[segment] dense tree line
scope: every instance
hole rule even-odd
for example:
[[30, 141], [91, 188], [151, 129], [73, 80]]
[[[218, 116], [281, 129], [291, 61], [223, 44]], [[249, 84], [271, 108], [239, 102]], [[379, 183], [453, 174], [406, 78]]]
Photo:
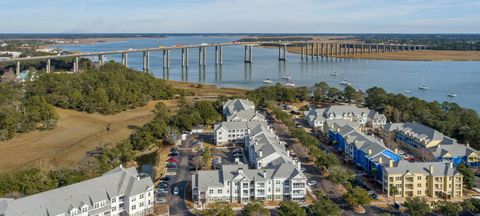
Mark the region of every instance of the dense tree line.
[[109, 62], [98, 69], [89, 70], [82, 73], [68, 74], [51, 73], [39, 76], [37, 81], [28, 82], [26, 88], [27, 95], [36, 95], [45, 97], [48, 102], [53, 105], [64, 108], [88, 112], [98, 112], [104, 114], [111, 114], [144, 105], [150, 100], [171, 99], [176, 95], [184, 94], [184, 92], [173, 88], [163, 80], [157, 79], [151, 75], [146, 73], [141, 73], [113, 62]]
[[408, 122], [415, 121], [436, 129], [443, 133], [456, 139], [462, 143], [469, 143], [476, 148], [480, 148], [480, 119], [476, 111], [471, 109], [462, 108], [458, 104], [446, 102], [441, 103], [437, 102], [427, 102], [415, 97], [410, 97], [400, 94], [387, 93], [384, 89], [377, 87], [373, 87], [366, 91], [367, 95], [365, 99], [366, 106], [385, 114], [389, 121], [396, 122]]
[[291, 88], [280, 84], [278, 84], [271, 86], [266, 86], [258, 88], [252, 91], [247, 92], [247, 98], [252, 101], [256, 104], [263, 105], [270, 101], [294, 102], [298, 100], [302, 101], [309, 98], [309, 89], [306, 87]]
[[191, 104], [187, 103], [181, 98], [179, 104], [180, 109], [176, 111], [175, 115], [168, 115], [169, 111], [165, 104], [161, 103], [157, 104], [155, 111], [156, 115], [153, 120], [137, 130], [130, 136], [130, 140], [135, 150], [142, 150], [154, 144], [166, 143], [169, 144], [173, 142], [174, 135], [189, 130], [196, 125], [211, 125], [223, 119], [217, 108], [220, 102], [218, 101], [213, 102], [209, 101], [201, 101]]
[[25, 195], [30, 195], [49, 190], [75, 183], [86, 180], [95, 176], [96, 174], [89, 169], [81, 168], [60, 168], [47, 171], [43, 171], [37, 168], [30, 168], [21, 170], [15, 172], [0, 176], [0, 197], [7, 197], [18, 198]]
[[53, 106], [49, 104], [43, 96], [39, 95], [31, 95], [25, 96], [22, 91], [22, 86], [11, 83], [0, 83], [0, 141], [4, 141], [10, 139], [17, 133], [23, 133], [38, 129], [50, 129], [55, 127], [58, 117]]
[[480, 35], [476, 34], [366, 34], [364, 35], [356, 35], [354, 38], [366, 41], [368, 43], [381, 43], [404, 44], [415, 44], [428, 45], [430, 49], [439, 50], [449, 50], [472, 51], [480, 51]]

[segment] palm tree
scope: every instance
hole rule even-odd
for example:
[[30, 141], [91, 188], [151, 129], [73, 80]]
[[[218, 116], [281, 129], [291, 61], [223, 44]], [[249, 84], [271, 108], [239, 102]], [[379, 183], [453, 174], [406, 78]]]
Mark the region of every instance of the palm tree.
[[395, 199], [396, 195], [398, 192], [398, 188], [396, 186], [392, 186], [390, 189], [390, 194], [393, 194], [393, 202], [395, 205]]

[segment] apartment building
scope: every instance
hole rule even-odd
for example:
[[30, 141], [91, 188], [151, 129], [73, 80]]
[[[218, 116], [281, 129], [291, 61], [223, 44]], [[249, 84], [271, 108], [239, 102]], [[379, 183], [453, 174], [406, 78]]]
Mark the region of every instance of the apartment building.
[[247, 135], [249, 130], [258, 126], [268, 127], [267, 121], [235, 121], [233, 122], [222, 122], [214, 125], [214, 138], [216, 145], [225, 145], [229, 143], [234, 143], [243, 144], [245, 143], [245, 139]]
[[383, 176], [383, 168], [390, 165], [390, 164], [399, 162], [402, 158], [398, 154], [397, 150], [392, 151], [384, 145], [383, 141], [373, 136], [370, 136], [358, 130], [358, 124], [340, 121], [340, 124], [334, 123], [332, 129], [328, 133], [329, 143], [335, 143], [338, 150], [344, 153], [346, 159], [352, 162], [366, 172], [372, 174], [379, 183], [381, 183]]
[[106, 173], [99, 177], [74, 184], [45, 192], [17, 199], [0, 199], [0, 215], [5, 216], [77, 216], [114, 216], [118, 215], [141, 216], [153, 212], [154, 198], [154, 186], [152, 180], [147, 176], [139, 175], [135, 168], [124, 168], [121, 166]]
[[[427, 196], [437, 198], [448, 199], [454, 197], [463, 197], [463, 176], [454, 168], [452, 163], [434, 162], [409, 162], [401, 159], [396, 166], [392, 165], [384, 169], [384, 175], [382, 187], [383, 192], [389, 196], [411, 197], [420, 196]], [[397, 192], [395, 195], [393, 187], [396, 188]]]
[[316, 109], [312, 109], [304, 113], [306, 122], [313, 128], [318, 128], [322, 130], [326, 120], [343, 119], [351, 121], [357, 123], [362, 127], [367, 126], [375, 128], [383, 127], [386, 123], [386, 116], [375, 111], [371, 110], [367, 108], [360, 108], [356, 106], [352, 105], [335, 105], [326, 108]]
[[387, 132], [395, 133], [395, 140], [404, 146], [415, 151], [421, 148], [429, 150], [433, 155], [436, 161], [448, 162], [452, 162], [455, 167], [460, 164], [463, 163], [473, 166], [480, 166], [480, 156], [478, 152], [468, 145], [460, 144], [453, 138], [451, 138], [436, 130], [425, 125], [413, 122], [409, 122], [407, 123], [394, 123], [385, 125], [384, 130]]
[[286, 163], [294, 163], [293, 160], [290, 156], [290, 152], [286, 150], [285, 142], [281, 141], [278, 137], [273, 131], [273, 130], [260, 125], [250, 130], [249, 131], [246, 140], [245, 148], [248, 153], [250, 166], [257, 169], [261, 169], [267, 167], [275, 167], [281, 164]]
[[200, 171], [196, 174], [192, 176], [192, 197], [195, 203], [199, 205], [217, 202], [223, 202], [240, 203], [245, 204], [252, 200], [271, 201], [276, 201], [291, 200], [300, 202], [304, 202], [306, 197], [306, 185], [307, 179], [298, 167], [290, 163], [284, 163], [275, 168], [255, 169], [249, 169], [246, 164], [223, 165], [221, 169], [217, 170]]

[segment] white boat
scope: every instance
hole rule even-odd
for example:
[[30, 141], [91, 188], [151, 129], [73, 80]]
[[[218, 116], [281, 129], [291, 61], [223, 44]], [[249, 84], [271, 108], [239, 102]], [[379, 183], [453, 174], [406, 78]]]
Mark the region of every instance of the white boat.
[[268, 79], [263, 80], [263, 83], [266, 84], [273, 84], [273, 81], [267, 78]]
[[333, 76], [338, 76], [340, 74], [336, 72], [335, 72], [330, 74]]
[[295, 83], [293, 81], [289, 80], [289, 81], [285, 83], [285, 86], [294, 87], [295, 87]]
[[450, 93], [446, 96], [451, 97], [457, 97], [457, 94], [453, 93]]
[[352, 83], [351, 82], [347, 80], [344, 80], [340, 82], [340, 85], [346, 86], [350, 86]]
[[291, 80], [291, 76], [289, 75], [282, 75], [281, 78], [287, 80]]
[[429, 90], [429, 87], [425, 85], [423, 85], [418, 88], [421, 90]]
[[411, 93], [411, 91], [410, 90], [406, 90], [406, 91], [403, 92], [405, 93]]

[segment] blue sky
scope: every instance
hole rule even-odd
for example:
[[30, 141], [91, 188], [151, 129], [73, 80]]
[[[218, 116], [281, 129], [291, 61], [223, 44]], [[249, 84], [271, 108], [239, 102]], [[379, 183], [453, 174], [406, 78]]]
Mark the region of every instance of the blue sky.
[[480, 33], [480, 0], [315, 0], [0, 0], [0, 33], [133, 33], [137, 32], [148, 33], [195, 33], [248, 32], [271, 33], [279, 32], [290, 33], [367, 33], [371, 32], [382, 33]]

